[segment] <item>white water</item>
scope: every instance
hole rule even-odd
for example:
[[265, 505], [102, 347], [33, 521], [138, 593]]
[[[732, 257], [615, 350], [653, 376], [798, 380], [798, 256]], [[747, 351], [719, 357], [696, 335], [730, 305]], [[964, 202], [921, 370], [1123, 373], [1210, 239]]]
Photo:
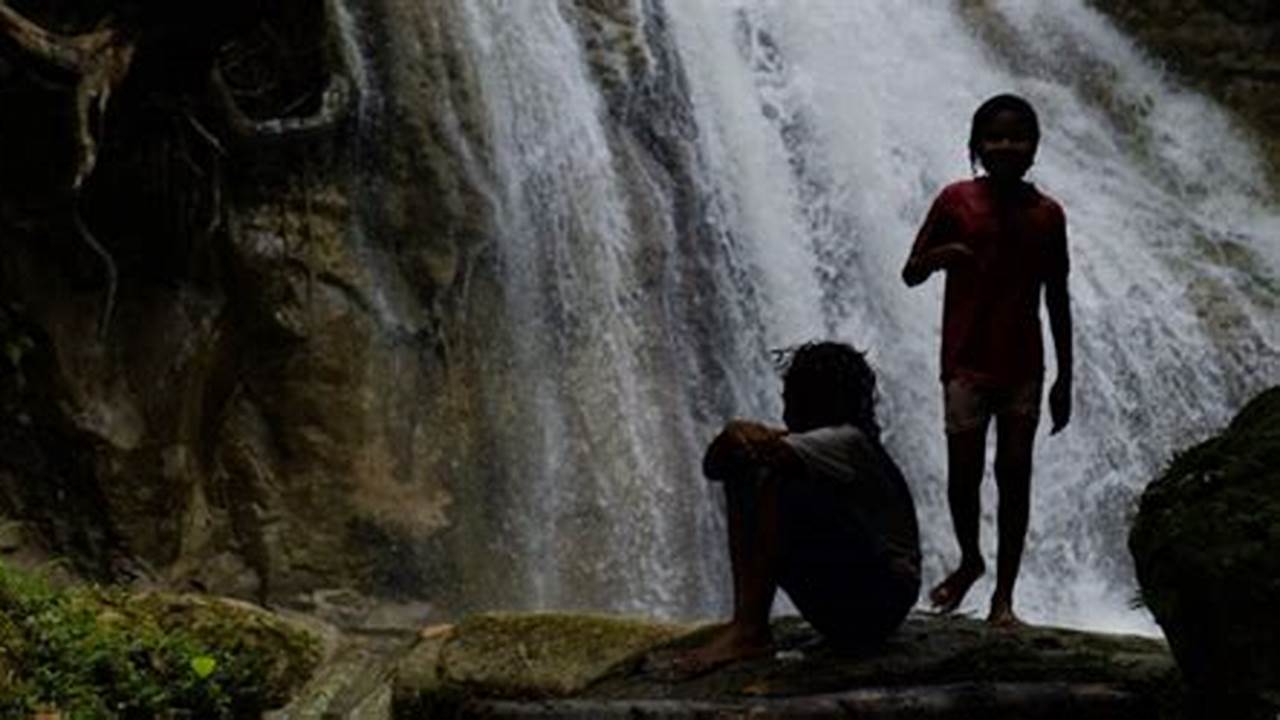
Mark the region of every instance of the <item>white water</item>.
[[617, 175], [598, 90], [589, 76], [574, 30], [554, 3], [514, 1], [465, 3], [466, 21], [488, 117], [499, 243], [498, 260], [509, 309], [515, 395], [490, 399], [505, 467], [514, 468], [510, 530], [518, 545], [513, 572], [523, 579], [520, 602], [536, 607], [607, 607], [637, 611], [694, 607], [716, 594], [715, 571], [702, 569], [716, 559], [685, 555], [681, 549], [707, 546], [711, 502], [705, 485], [691, 480], [699, 439], [681, 405], [670, 346], [674, 329], [641, 286], [662, 281], [663, 268], [647, 267], [668, 257], [674, 234], [668, 226], [653, 236], [639, 238], [630, 215], [629, 184]]
[[[881, 417], [888, 445], [911, 481], [925, 537], [926, 585], [956, 558], [945, 507], [945, 462], [937, 368], [941, 282], [908, 292], [897, 275], [932, 195], [969, 172], [965, 148], [970, 113], [984, 97], [1008, 90], [1026, 95], [1039, 108], [1045, 137], [1031, 179], [1066, 206], [1069, 224], [1076, 337], [1076, 415], [1066, 433], [1039, 441], [1031, 529], [1016, 603], [1028, 620], [1115, 630], [1153, 631], [1149, 617], [1127, 606], [1135, 593], [1124, 542], [1136, 495], [1173, 451], [1220, 427], [1249, 395], [1280, 378], [1280, 327], [1276, 319], [1279, 215], [1247, 139], [1213, 103], [1177, 87], [1080, 1], [988, 3], [998, 22], [975, 26], [947, 3], [822, 0], [671, 0], [665, 4], [677, 54], [688, 79], [697, 168], [689, 188], [629, 161], [572, 21], [567, 0], [462, 0], [459, 23], [486, 112], [486, 153], [486, 192], [497, 209], [497, 260], [509, 297], [512, 393], [488, 400], [502, 466], [512, 468], [510, 530], [519, 546], [511, 559], [524, 605], [587, 606], [683, 615], [723, 612], [729, 595], [716, 498], [699, 478], [700, 451], [718, 424], [731, 415], [776, 418], [780, 409], [765, 350], [817, 337], [837, 337], [868, 349], [881, 377]], [[701, 234], [691, 243], [672, 216], [679, 196], [698, 193]], [[992, 555], [994, 494], [988, 481], [984, 504], [986, 552]], [[963, 607], [981, 613], [991, 585], [984, 579]], [[648, 3], [633, 0], [632, 15], [644, 19]]]

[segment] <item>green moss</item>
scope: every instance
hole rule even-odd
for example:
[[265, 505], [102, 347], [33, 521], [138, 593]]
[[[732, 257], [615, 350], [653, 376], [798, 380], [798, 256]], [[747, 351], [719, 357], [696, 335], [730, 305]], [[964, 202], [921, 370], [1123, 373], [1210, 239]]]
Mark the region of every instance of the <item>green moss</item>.
[[441, 655], [446, 682], [482, 692], [487, 697], [528, 697], [569, 695], [580, 691], [635, 655], [685, 632], [688, 628], [644, 620], [596, 615], [579, 615], [555, 613], [523, 614], [490, 613], [472, 616], [463, 621], [442, 648]]
[[444, 715], [467, 697], [502, 698], [551, 698], [578, 694], [597, 681], [622, 668], [648, 650], [690, 631], [690, 627], [639, 619], [586, 614], [550, 613], [488, 613], [470, 616], [453, 628], [433, 628], [400, 664], [395, 685], [396, 717], [415, 717], [428, 712]]
[[200, 718], [257, 717], [264, 709], [282, 705], [311, 672], [320, 657], [316, 641], [263, 611], [247, 606], [195, 597], [154, 594], [132, 595], [119, 589], [89, 588], [55, 590], [38, 577], [0, 566], [0, 679], [0, 717], [25, 717], [38, 707], [55, 707], [67, 718], [149, 718], [168, 711], [187, 711]]

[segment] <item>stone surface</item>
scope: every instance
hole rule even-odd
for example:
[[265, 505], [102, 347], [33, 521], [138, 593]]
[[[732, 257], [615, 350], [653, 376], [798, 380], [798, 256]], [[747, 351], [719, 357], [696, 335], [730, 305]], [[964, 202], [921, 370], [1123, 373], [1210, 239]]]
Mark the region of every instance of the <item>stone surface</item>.
[[331, 650], [306, 684], [301, 687], [285, 707], [265, 714], [263, 720], [327, 720], [332, 717], [347, 720], [386, 720], [390, 719], [391, 675], [396, 661], [408, 647], [414, 636], [410, 629], [401, 634], [369, 636], [356, 633], [335, 634]]
[[[62, 159], [70, 143], [69, 126], [57, 112], [71, 91], [33, 81], [7, 52], [0, 56], [0, 84], [12, 101], [0, 122], [0, 153], [16, 159], [0, 170], [0, 226], [6, 248], [0, 270], [0, 516], [21, 522], [34, 549], [68, 559], [83, 576], [214, 592], [305, 607], [314, 589], [347, 588], [365, 597], [427, 596], [428, 575], [445, 563], [422, 558], [446, 523], [451, 493], [441, 476], [442, 447], [451, 440], [431, 400], [447, 398], [422, 300], [453, 272], [425, 222], [420, 240], [402, 263], [389, 248], [405, 239], [404, 226], [421, 218], [391, 208], [367, 226], [386, 233], [369, 239], [364, 230], [353, 127], [342, 125], [256, 144], [231, 132], [200, 84], [208, 69], [189, 77], [146, 62], [106, 108], [98, 166], [75, 203], [103, 253], [97, 253], [70, 220]], [[254, 5], [258, 14], [225, 49], [220, 66], [246, 114], [290, 128], [308, 112], [328, 71], [343, 72], [332, 37], [346, 31], [320, 1]], [[37, 4], [16, 4], [50, 26], [81, 26], [119, 2]], [[117, 276], [110, 317], [104, 254], [112, 258]], [[169, 17], [146, 29], [163, 35]]]
[[0, 555], [10, 555], [23, 549], [28, 543], [27, 536], [30, 531], [23, 523], [8, 521], [0, 521]]
[[432, 626], [423, 631], [422, 639], [402, 665], [398, 675], [398, 691], [452, 693], [456, 688], [487, 697], [504, 698], [559, 697], [577, 694], [644, 650], [688, 632], [687, 627], [619, 617], [551, 613], [527, 614], [492, 613], [470, 616], [456, 626]]
[[1221, 435], [1180, 453], [1166, 472], [1147, 487], [1129, 539], [1143, 598], [1162, 627], [1190, 684], [1218, 704], [1237, 697], [1244, 706], [1259, 704], [1258, 717], [1273, 717], [1280, 708], [1280, 565], [1280, 431], [1280, 390], [1278, 386], [1252, 400]]
[[399, 667], [394, 685], [393, 710], [395, 718], [426, 718], [434, 712], [456, 712], [458, 717], [937, 717], [1058, 717], [1175, 718], [1179, 689], [1176, 669], [1164, 643], [1153, 639], [1103, 635], [1049, 628], [998, 631], [972, 619], [916, 615], [879, 651], [855, 658], [837, 655], [801, 620], [787, 617], [774, 622], [778, 650], [773, 656], [736, 663], [699, 677], [675, 681], [661, 659], [665, 652], [696, 643], [707, 631], [596, 617], [556, 615], [490, 615], [428, 630]]

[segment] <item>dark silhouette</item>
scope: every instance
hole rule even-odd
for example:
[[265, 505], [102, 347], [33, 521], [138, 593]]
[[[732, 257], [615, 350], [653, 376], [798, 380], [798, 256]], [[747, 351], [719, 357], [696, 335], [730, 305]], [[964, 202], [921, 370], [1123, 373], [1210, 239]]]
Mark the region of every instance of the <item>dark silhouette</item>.
[[709, 480], [723, 482], [727, 500], [730, 557], [732, 561], [734, 606], [732, 620], [718, 629], [705, 644], [674, 659], [677, 673], [701, 672], [731, 660], [767, 653], [771, 646], [769, 616], [777, 587], [785, 590], [804, 617], [829, 641], [840, 647], [862, 648], [880, 641], [900, 624], [918, 596], [920, 552], [913, 500], [898, 467], [881, 446], [874, 410], [875, 376], [860, 352], [844, 344], [824, 342], [804, 345], [792, 351], [783, 371], [784, 429], [746, 421], [730, 421], [707, 449], [703, 470]]
[[986, 175], [948, 185], [934, 202], [901, 275], [908, 286], [919, 285], [936, 271], [946, 270], [941, 368], [948, 447], [948, 500], [961, 555], [959, 566], [929, 594], [933, 605], [944, 612], [954, 611], [985, 568], [979, 544], [980, 485], [984, 471], [987, 427], [995, 416], [997, 436], [995, 473], [999, 494], [997, 579], [987, 620], [999, 626], [1020, 623], [1013, 611], [1013, 593], [1028, 524], [1033, 443], [1039, 419], [1044, 369], [1039, 309], [1042, 287], [1056, 353], [1058, 374], [1049, 396], [1053, 434], [1065, 427], [1070, 419], [1072, 378], [1071, 321], [1067, 285], [1068, 259], [1064, 212], [1059, 204], [1022, 179], [1033, 162], [1041, 131], [1031, 104], [1014, 95], [999, 95], [985, 102], [974, 115], [969, 143], [971, 165], [985, 169]]

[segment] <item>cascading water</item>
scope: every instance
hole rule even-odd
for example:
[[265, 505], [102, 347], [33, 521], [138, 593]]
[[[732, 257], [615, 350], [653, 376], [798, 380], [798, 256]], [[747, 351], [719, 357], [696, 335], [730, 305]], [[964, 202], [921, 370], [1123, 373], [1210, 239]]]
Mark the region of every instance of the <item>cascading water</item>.
[[510, 469], [502, 531], [515, 540], [507, 551], [517, 568], [516, 603], [542, 607], [610, 607], [634, 610], [702, 610], [717, 593], [719, 558], [690, 550], [713, 545], [714, 508], [705, 484], [694, 481], [702, 429], [689, 412], [697, 403], [688, 382], [697, 353], [679, 318], [679, 274], [670, 190], [639, 168], [627, 175], [605, 119], [605, 103], [572, 20], [554, 2], [466, 2], [454, 29], [465, 37], [485, 118], [483, 134], [491, 164], [476, 174], [492, 178], [483, 188], [494, 206], [495, 265], [505, 299], [508, 326], [496, 341], [510, 364], [499, 372], [512, 379], [488, 399], [487, 409], [497, 437], [497, 465]]
[[[964, 11], [938, 4], [896, 5], [807, 1], [671, 4], [707, 143], [719, 145], [718, 186], [767, 222], [744, 223], [768, 296], [770, 344], [827, 332], [869, 346], [882, 372], [887, 442], [912, 479], [926, 538], [927, 573], [936, 578], [955, 555], [946, 514], [936, 366], [941, 282], [924, 292], [906, 292], [896, 276], [929, 200], [944, 183], [963, 175], [968, 115], [984, 97], [1011, 88], [1029, 96], [1040, 109], [1046, 134], [1033, 178], [1067, 207], [1074, 267], [1072, 285], [1077, 329], [1076, 416], [1067, 434], [1040, 440], [1032, 524], [1019, 603], [1031, 619], [1101, 627], [1142, 628], [1148, 622], [1124, 606], [1131, 589], [1124, 540], [1136, 493], [1176, 448], [1222, 423], [1249, 395], [1277, 378], [1275, 206], [1247, 145], [1210, 103], [1168, 85], [1102, 18], [1080, 4], [984, 3]], [[989, 544], [994, 496], [989, 482], [984, 503]], [[966, 607], [976, 607], [990, 590], [980, 583]]]
[[[561, 0], [457, 0], [438, 13], [458, 65], [469, 68], [480, 128], [451, 137], [466, 176], [491, 209], [492, 269], [503, 294], [506, 324], [493, 330], [493, 374], [484, 404], [504, 507], [499, 510], [510, 595], [488, 601], [500, 605], [595, 607], [688, 616], [724, 612], [729, 585], [715, 493], [700, 479], [700, 450], [728, 416], [777, 418], [780, 408], [767, 350], [818, 337], [837, 337], [867, 348], [881, 375], [881, 416], [888, 445], [912, 483], [924, 534], [927, 584], [955, 557], [945, 502], [945, 463], [937, 369], [941, 282], [908, 292], [897, 275], [932, 195], [968, 172], [964, 149], [969, 114], [985, 96], [1010, 89], [1029, 96], [1041, 111], [1044, 137], [1033, 179], [1067, 207], [1076, 335], [1076, 414], [1065, 434], [1039, 440], [1031, 530], [1017, 602], [1029, 620], [1114, 629], [1152, 629], [1144, 615], [1126, 607], [1134, 592], [1124, 542], [1136, 495], [1173, 451], [1221, 426], [1246, 397], [1280, 377], [1280, 330], [1276, 318], [1280, 211], [1245, 138], [1214, 105], [1171, 84], [1083, 2], [850, 3], [843, 0]], [[984, 530], [990, 552], [994, 491], [986, 483]], [[979, 583], [965, 607], [979, 609], [991, 586]]]

